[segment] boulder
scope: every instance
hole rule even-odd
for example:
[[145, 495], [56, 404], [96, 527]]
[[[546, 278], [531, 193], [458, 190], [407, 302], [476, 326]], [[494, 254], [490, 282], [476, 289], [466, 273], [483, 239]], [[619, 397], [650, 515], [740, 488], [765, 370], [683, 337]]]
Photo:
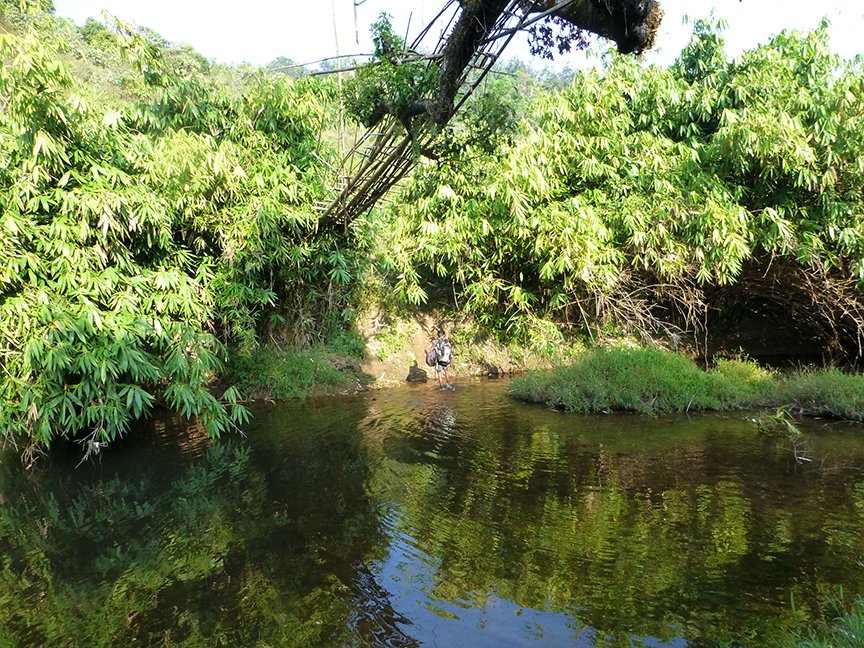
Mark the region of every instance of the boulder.
[[409, 382], [427, 382], [429, 378], [427, 372], [423, 368], [416, 365], [414, 365], [409, 368], [409, 373], [406, 380]]

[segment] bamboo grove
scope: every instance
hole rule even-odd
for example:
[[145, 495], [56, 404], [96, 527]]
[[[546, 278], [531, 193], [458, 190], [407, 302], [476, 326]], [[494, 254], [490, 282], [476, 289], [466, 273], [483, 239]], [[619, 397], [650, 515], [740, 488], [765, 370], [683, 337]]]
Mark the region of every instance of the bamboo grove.
[[[0, 120], [0, 252], [5, 262], [0, 270], [0, 425], [10, 440], [25, 440], [30, 448], [46, 447], [54, 437], [82, 438], [96, 445], [125, 432], [132, 421], [163, 405], [199, 421], [214, 436], [244, 422], [248, 418], [235, 389], [216, 390], [230, 348], [241, 352], [255, 346], [259, 327], [276, 322], [298, 327], [297, 335], [317, 335], [349, 276], [351, 262], [339, 239], [313, 236], [316, 220], [310, 204], [321, 188], [321, 171], [328, 154], [320, 139], [328, 118], [328, 86], [267, 79], [259, 73], [244, 81], [244, 93], [231, 93], [208, 78], [182, 70], [157, 43], [120, 25], [105, 31], [106, 59], [125, 57], [127, 70], [109, 97], [95, 95], [75, 79], [69, 65], [94, 64], [71, 56], [73, 48], [89, 53], [79, 35], [44, 17], [24, 19], [23, 35], [0, 34], [0, 96], [4, 97]], [[320, 317], [313, 327], [303, 320], [307, 308]]]
[[[831, 291], [835, 308], [801, 309], [825, 335], [830, 331], [860, 354], [861, 317], [859, 284], [864, 277], [864, 193], [864, 87], [861, 60], [842, 62], [830, 53], [824, 24], [809, 35], [782, 33], [770, 43], [731, 61], [725, 54], [718, 27], [699, 21], [692, 41], [670, 69], [642, 66], [631, 58], [608, 57], [601, 69], [577, 74], [561, 92], [538, 91], [528, 105], [485, 100], [499, 111], [521, 115], [517, 134], [488, 151], [489, 140], [463, 141], [447, 165], [429, 163], [422, 167], [391, 216], [390, 239], [385, 247], [403, 296], [420, 303], [432, 281], [454, 285], [461, 306], [496, 326], [519, 332], [530, 330], [539, 318], [584, 323], [600, 314], [654, 331], [664, 318], [651, 316], [650, 309], [660, 303], [692, 327], [713, 291], [728, 287], [741, 300], [759, 288], [750, 275], [774, 263], [780, 293], [795, 293], [804, 305]], [[837, 322], [850, 312], [854, 321]]]
[[[334, 77], [292, 78], [255, 69], [212, 66], [189, 48], [178, 48], [147, 31], [92, 21], [80, 29], [46, 11], [20, 15], [14, 3], [0, 3], [0, 257], [0, 424], [7, 439], [36, 450], [61, 437], [102, 444], [126, 432], [134, 421], [163, 406], [200, 421], [210, 434], [218, 435], [246, 421], [241, 393], [231, 387], [226, 361], [273, 341], [305, 348], [349, 327], [364, 297], [385, 294], [393, 308], [428, 306], [458, 312], [488, 333], [528, 341], [540, 331], [593, 336], [603, 325], [682, 340], [728, 304], [770, 303], [807, 325], [820, 342], [859, 356], [864, 312], [859, 288], [864, 266], [864, 62], [839, 60], [829, 49], [825, 24], [808, 34], [780, 33], [769, 43], [733, 59], [725, 55], [720, 27], [697, 21], [692, 40], [673, 66], [663, 69], [609, 53], [595, 70], [542, 76], [517, 65], [491, 77], [440, 134], [433, 151], [417, 152], [416, 170], [388, 204], [343, 228], [319, 228], [314, 205], [324, 197], [330, 172], [338, 165], [339, 95]], [[345, 84], [359, 126], [366, 108], [358, 98], [388, 88], [380, 74], [367, 74], [380, 88]]]

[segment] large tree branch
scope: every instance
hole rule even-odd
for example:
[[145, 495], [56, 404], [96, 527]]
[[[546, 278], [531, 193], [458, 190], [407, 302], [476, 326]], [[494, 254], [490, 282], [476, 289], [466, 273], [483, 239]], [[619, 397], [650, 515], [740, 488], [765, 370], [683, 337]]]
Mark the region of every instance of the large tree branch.
[[[517, 2], [507, 0], [464, 0], [459, 18], [442, 51], [437, 95], [429, 101], [429, 113], [435, 123], [445, 124], [453, 114], [454, 99], [460, 87], [463, 73], [477, 51], [491, 39], [505, 36], [551, 16], [557, 17], [579, 28], [615, 41], [621, 53], [641, 52], [652, 47], [662, 14], [657, 0], [524, 0]], [[521, 9], [524, 19], [514, 28], [495, 32], [494, 28], [502, 14], [509, 9]]]
[[439, 71], [438, 94], [430, 101], [430, 115], [435, 123], [442, 125], [448, 121], [453, 113], [454, 99], [461, 84], [462, 74], [483, 42], [490, 34], [499, 18], [510, 3], [510, 0], [477, 0], [473, 2], [463, 2], [462, 12], [452, 32], [448, 37], [442, 53], [442, 58]]
[[657, 0], [575, 0], [562, 7], [556, 6], [562, 4], [554, 0], [533, 0], [530, 4], [538, 10], [549, 11], [554, 15], [580, 28], [614, 41], [621, 53], [638, 53], [653, 47], [656, 33], [662, 18], [662, 12]]
[[[407, 135], [392, 121], [377, 133], [366, 133], [372, 143], [366, 150], [359, 144], [353, 151], [363, 159], [356, 171], [350, 173], [338, 194], [326, 208], [322, 222], [347, 221], [368, 209], [409, 170], [414, 150], [430, 156], [428, 144], [434, 138], [437, 128], [446, 124], [464, 100], [490, 70], [498, 56], [516, 32], [545, 20], [568, 23], [578, 30], [586, 30], [614, 40], [620, 52], [640, 52], [652, 46], [662, 13], [656, 0], [449, 0], [438, 17], [459, 4], [452, 30], [443, 39], [443, 43], [428, 60], [428, 67], [414, 67], [414, 63], [385, 58], [377, 63], [392, 65], [392, 86], [385, 74], [376, 76], [372, 68], [368, 78], [372, 86], [357, 96], [365, 102], [357, 114], [369, 128], [389, 116], [404, 125]], [[473, 76], [466, 73], [470, 66], [479, 73]]]

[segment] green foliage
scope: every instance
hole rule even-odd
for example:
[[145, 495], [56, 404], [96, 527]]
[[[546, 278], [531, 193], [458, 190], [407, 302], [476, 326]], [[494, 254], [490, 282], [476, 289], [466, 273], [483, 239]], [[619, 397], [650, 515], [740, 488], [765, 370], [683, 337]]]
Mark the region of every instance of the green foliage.
[[[438, 160], [423, 160], [394, 209], [369, 215], [340, 231], [318, 232], [315, 203], [323, 197], [335, 153], [324, 144], [337, 119], [338, 94], [334, 79], [280, 77], [261, 70], [214, 68], [196, 51], [112, 19], [76, 27], [38, 9], [4, 3], [4, 18], [27, 36], [0, 35], [0, 255], [6, 262], [0, 272], [0, 422], [6, 435], [43, 447], [59, 435], [109, 441], [161, 404], [201, 421], [215, 435], [245, 420], [236, 389], [217, 400], [211, 393], [231, 349], [251, 371], [261, 338], [307, 349], [346, 327], [361, 279], [412, 307], [427, 301], [447, 303], [503, 338], [519, 340], [549, 357], [561, 357], [562, 330], [593, 329], [608, 309], [650, 309], [652, 287], [679, 289], [736, 282], [751, 258], [777, 256], [838, 276], [864, 279], [864, 165], [864, 85], [861, 62], [841, 62], [829, 52], [824, 25], [809, 35], [784, 33], [733, 62], [727, 59], [717, 27], [701, 21], [679, 61], [667, 71], [609, 58], [603, 70], [580, 72], [563, 92], [544, 89], [516, 66], [488, 78], [435, 145]], [[437, 84], [435, 66], [411, 53], [383, 14], [374, 27], [375, 57], [348, 85], [349, 108], [368, 125], [387, 112], [401, 118]], [[740, 403], [771, 383], [734, 364], [720, 364], [714, 398]], [[276, 377], [280, 394], [301, 393], [317, 370], [308, 366], [289, 380]], [[377, 262], [378, 276], [365, 276], [370, 257]]]
[[[198, 74], [204, 69], [180, 50], [165, 50], [155, 37], [129, 32], [118, 42], [139, 70], [140, 101], [90, 102], [48, 38], [33, 33], [24, 37], [0, 34], [0, 93], [5, 99], [0, 118], [0, 254], [6, 261], [0, 272], [0, 424], [6, 437], [45, 447], [57, 436], [110, 442], [159, 404], [200, 420], [210, 435], [218, 435], [248, 419], [235, 388], [215, 399], [209, 386], [223, 372], [228, 344], [248, 354], [256, 347], [259, 330], [272, 326], [294, 327], [296, 339], [306, 341], [345, 321], [344, 304], [359, 262], [343, 235], [316, 236], [313, 203], [323, 189], [321, 167], [328, 154], [317, 147], [333, 93], [323, 84], [257, 77], [242, 97], [227, 95]], [[92, 22], [84, 32], [96, 40], [105, 34]]]
[[[6, 436], [29, 438], [32, 444], [47, 446], [55, 435], [77, 436], [86, 433], [105, 442], [126, 431], [131, 420], [148, 414], [157, 395], [186, 416], [200, 416], [209, 433], [217, 435], [247, 418], [242, 407], [228, 409], [207, 391], [208, 378], [220, 369], [224, 348], [202, 325], [210, 318], [211, 309], [188, 251], [173, 245], [168, 218], [150, 187], [133, 184], [134, 163], [127, 157], [135, 136], [119, 126], [120, 115], [100, 117], [88, 111], [85, 100], [67, 93], [73, 84], [68, 72], [33, 35], [20, 40], [5, 34], [0, 40], [4, 63], [0, 76], [0, 91], [9, 98], [2, 120], [0, 150], [5, 162], [0, 180], [0, 210], [4, 213], [0, 247], [8, 263], [0, 277], [4, 376], [0, 382], [3, 403], [0, 416]], [[198, 330], [185, 323], [198, 320]]]
[[383, 331], [375, 334], [371, 339], [377, 348], [376, 354], [379, 360], [383, 361], [405, 348], [407, 335], [406, 331], [397, 323], [393, 325], [386, 326]]
[[386, 111], [397, 116], [411, 103], [421, 98], [437, 84], [437, 68], [407, 52], [405, 42], [394, 31], [388, 14], [382, 13], [370, 27], [375, 48], [373, 59], [356, 71], [355, 75], [344, 86], [346, 109], [367, 127], [371, 127], [381, 119]]
[[102, 23], [92, 18], [88, 18], [85, 23], [80, 29], [81, 34], [85, 42], [93, 47], [103, 50], [119, 50], [121, 43], [117, 35], [112, 32]]
[[829, 416], [849, 420], [864, 421], [864, 375], [844, 373], [834, 367], [819, 370], [798, 372], [788, 377], [783, 386], [783, 396], [792, 408], [809, 415], [818, 416]]
[[233, 360], [229, 368], [232, 379], [236, 381], [240, 390], [257, 398], [264, 398], [277, 400], [307, 397], [322, 389], [346, 383], [349, 379], [349, 375], [335, 368], [329, 348], [315, 348], [304, 350], [292, 348], [279, 349], [273, 346], [267, 346]]
[[284, 56], [280, 56], [270, 62], [265, 66], [269, 74], [287, 76], [296, 79], [304, 76], [309, 73], [304, 67], [292, 59]]
[[758, 431], [767, 436], [776, 436], [785, 439], [794, 443], [802, 439], [803, 434], [790, 415], [788, 406], [783, 406], [778, 408], [774, 413], [764, 413], [755, 419]]
[[46, 13], [52, 13], [55, 9], [53, 0], [0, 0], [0, 16], [13, 18], [15, 20], [27, 15], [38, 15]]
[[[692, 42], [669, 70], [648, 66], [620, 57], [606, 59], [604, 69], [579, 72], [564, 92], [536, 92], [516, 137], [490, 147], [462, 145], [460, 155], [420, 166], [382, 233], [382, 271], [405, 301], [419, 304], [448, 290], [457, 304], [490, 326], [518, 335], [534, 317], [588, 323], [599, 312], [641, 309], [639, 292], [659, 287], [681, 290], [735, 283], [752, 258], [779, 255], [824, 272], [864, 279], [864, 80], [861, 61], [841, 61], [829, 51], [825, 25], [808, 34], [784, 33], [733, 61], [726, 57], [717, 27], [698, 21]], [[494, 91], [490, 103], [506, 98]]]
[[327, 340], [326, 348], [338, 355], [353, 359], [364, 359], [366, 352], [366, 341], [360, 334], [352, 330], [340, 330], [336, 335]]
[[741, 360], [721, 363], [714, 371], [704, 372], [683, 356], [651, 348], [613, 348], [592, 350], [577, 358], [571, 365], [548, 372], [533, 372], [513, 382], [510, 393], [520, 399], [543, 403], [575, 412], [616, 411], [632, 411], [648, 414], [693, 410], [743, 408], [762, 404], [773, 393], [775, 385], [769, 374], [754, 364]]

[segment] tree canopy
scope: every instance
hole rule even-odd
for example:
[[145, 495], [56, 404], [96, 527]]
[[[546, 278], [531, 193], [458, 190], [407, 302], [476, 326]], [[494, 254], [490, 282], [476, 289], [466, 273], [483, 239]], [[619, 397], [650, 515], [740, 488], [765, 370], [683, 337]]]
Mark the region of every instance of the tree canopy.
[[[393, 44], [408, 52], [384, 19], [377, 27], [379, 65], [361, 68], [341, 96], [333, 76], [289, 77], [278, 72], [211, 65], [193, 51], [167, 43], [156, 34], [117, 23], [74, 25], [46, 13], [13, 14], [3, 5], [14, 32], [0, 35], [0, 271], [0, 423], [4, 437], [34, 451], [60, 438], [78, 439], [91, 451], [125, 433], [135, 421], [163, 407], [197, 419], [214, 436], [243, 423], [247, 417], [239, 391], [231, 388], [228, 362], [249, 356], [263, 343], [304, 348], [350, 326], [362, 301], [378, 296], [393, 310], [427, 304], [455, 311], [481, 333], [555, 348], [568, 336], [630, 332], [692, 346], [723, 317], [729, 329], [744, 312], [793, 323], [814, 346], [861, 358], [864, 318], [860, 286], [864, 278], [864, 77], [861, 60], [841, 61], [830, 51], [824, 25], [808, 34], [785, 33], [734, 60], [724, 52], [722, 29], [697, 21], [693, 39], [670, 68], [643, 65], [633, 57], [605, 56], [602, 68], [544, 80], [520, 65], [488, 64], [447, 123], [434, 124], [426, 114], [405, 125], [387, 112], [399, 165], [381, 167], [384, 190], [416, 166], [389, 205], [355, 211], [355, 219], [332, 226], [319, 211], [339, 162], [340, 96], [354, 111], [356, 133], [386, 95], [411, 104], [418, 82], [434, 96], [443, 78], [419, 58], [389, 61]], [[528, 8], [542, 17], [543, 2]]]
[[[561, 2], [531, 2], [524, 0], [489, 0], [469, 2], [451, 0], [410, 46], [395, 33], [385, 13], [372, 27], [375, 50], [373, 59], [363, 66], [349, 85], [348, 109], [370, 130], [343, 162], [340, 181], [322, 219], [325, 225], [349, 221], [369, 209], [409, 172], [418, 154], [433, 155], [429, 145], [494, 66], [515, 34], [530, 28], [534, 37], [534, 51], [548, 55], [555, 42], [560, 51], [569, 50], [574, 40], [580, 48], [588, 44], [586, 34], [593, 33], [614, 40], [623, 53], [639, 52], [652, 46], [663, 13], [655, 0], [565, 0]], [[426, 35], [439, 28], [445, 32], [431, 53], [420, 53]]]

